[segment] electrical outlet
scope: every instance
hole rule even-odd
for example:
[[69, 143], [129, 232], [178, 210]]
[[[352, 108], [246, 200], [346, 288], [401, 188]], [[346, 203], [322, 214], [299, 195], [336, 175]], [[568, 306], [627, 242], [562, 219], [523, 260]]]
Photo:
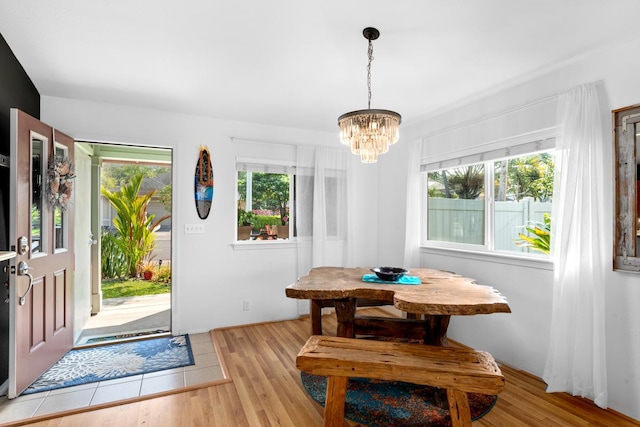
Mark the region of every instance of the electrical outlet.
[[249, 311], [250, 307], [249, 309], [249, 302], [248, 300], [244, 300], [243, 303], [243, 311]]

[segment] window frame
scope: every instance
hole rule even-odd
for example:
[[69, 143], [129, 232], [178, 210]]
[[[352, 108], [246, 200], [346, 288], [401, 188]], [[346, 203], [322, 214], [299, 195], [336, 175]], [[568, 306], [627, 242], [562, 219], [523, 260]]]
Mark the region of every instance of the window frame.
[[[267, 159], [243, 158], [236, 158], [235, 173], [235, 183], [234, 190], [236, 193], [236, 198], [235, 209], [233, 215], [235, 226], [235, 231], [232, 246], [236, 249], [257, 249], [267, 247], [289, 247], [296, 243], [295, 228], [295, 178], [296, 180], [295, 166], [291, 162]], [[238, 172], [260, 172], [278, 174], [285, 174], [289, 175], [289, 221], [288, 225], [289, 231], [289, 237], [286, 239], [268, 240], [238, 240], [237, 208], [239, 200], [238, 189]]]
[[[420, 219], [420, 246], [424, 251], [439, 250], [455, 251], [459, 253], [492, 255], [509, 258], [549, 262], [553, 261], [550, 255], [535, 252], [523, 252], [495, 249], [495, 184], [495, 163], [502, 160], [515, 158], [544, 153], [555, 153], [555, 136], [537, 141], [530, 141], [516, 146], [477, 153], [463, 157], [453, 157], [435, 162], [421, 164]], [[484, 164], [484, 244], [475, 244], [432, 240], [428, 240], [428, 173], [468, 166], [474, 164]], [[503, 156], [498, 155], [502, 152]]]

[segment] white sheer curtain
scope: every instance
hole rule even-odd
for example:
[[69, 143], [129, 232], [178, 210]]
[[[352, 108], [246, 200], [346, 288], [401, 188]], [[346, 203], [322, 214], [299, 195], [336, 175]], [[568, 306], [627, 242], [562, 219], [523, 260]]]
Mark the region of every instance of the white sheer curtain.
[[349, 259], [348, 200], [347, 195], [348, 175], [348, 151], [323, 147], [298, 147], [297, 154], [296, 177], [296, 220], [298, 256], [298, 276], [305, 275], [311, 267], [324, 266], [346, 266]]
[[543, 377], [548, 386], [547, 392], [563, 391], [592, 399], [600, 407], [607, 407], [606, 353], [605, 330], [605, 285], [604, 274], [607, 263], [605, 247], [610, 244], [604, 233], [604, 200], [603, 143], [602, 122], [596, 84], [591, 84], [578, 87], [559, 97], [557, 126], [560, 131], [555, 143], [560, 153], [554, 186], [554, 200], [552, 218], [552, 252], [554, 259], [554, 284], [550, 344]]
[[421, 187], [421, 172], [422, 140], [416, 140], [408, 147], [407, 172], [406, 216], [405, 235], [404, 262], [403, 268], [407, 269], [420, 267], [420, 229], [421, 197], [420, 193]]

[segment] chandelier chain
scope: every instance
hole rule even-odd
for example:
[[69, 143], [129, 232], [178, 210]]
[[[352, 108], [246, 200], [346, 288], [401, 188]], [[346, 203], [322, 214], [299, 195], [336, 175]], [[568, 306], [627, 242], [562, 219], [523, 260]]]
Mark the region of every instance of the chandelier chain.
[[372, 95], [371, 86], [371, 64], [373, 59], [373, 45], [371, 40], [369, 40], [368, 45], [368, 55], [367, 76], [368, 98], [368, 109], [371, 109], [371, 99]]

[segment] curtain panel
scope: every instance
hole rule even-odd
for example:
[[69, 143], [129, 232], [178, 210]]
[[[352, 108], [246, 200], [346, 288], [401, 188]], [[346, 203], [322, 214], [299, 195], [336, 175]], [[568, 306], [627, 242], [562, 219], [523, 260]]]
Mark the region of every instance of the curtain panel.
[[421, 226], [420, 222], [422, 201], [421, 188], [422, 184], [421, 175], [422, 144], [420, 140], [415, 140], [410, 146], [407, 151], [407, 171], [406, 200], [405, 219], [406, 223], [405, 230], [403, 267], [409, 270], [416, 267], [421, 267], [420, 262]]
[[297, 151], [296, 178], [296, 220], [299, 276], [306, 275], [311, 268], [321, 266], [347, 266], [349, 261], [349, 224], [348, 191], [349, 177], [347, 151], [323, 147], [306, 147], [300, 146]]
[[605, 224], [603, 151], [604, 137], [596, 83], [578, 87], [559, 97], [556, 147], [561, 158], [556, 164], [552, 221], [552, 254], [554, 261], [554, 280], [550, 342], [543, 377], [548, 386], [547, 392], [562, 391], [592, 399], [600, 407], [607, 408], [606, 350], [605, 333], [605, 270], [607, 263], [605, 247], [610, 243], [604, 234]]

